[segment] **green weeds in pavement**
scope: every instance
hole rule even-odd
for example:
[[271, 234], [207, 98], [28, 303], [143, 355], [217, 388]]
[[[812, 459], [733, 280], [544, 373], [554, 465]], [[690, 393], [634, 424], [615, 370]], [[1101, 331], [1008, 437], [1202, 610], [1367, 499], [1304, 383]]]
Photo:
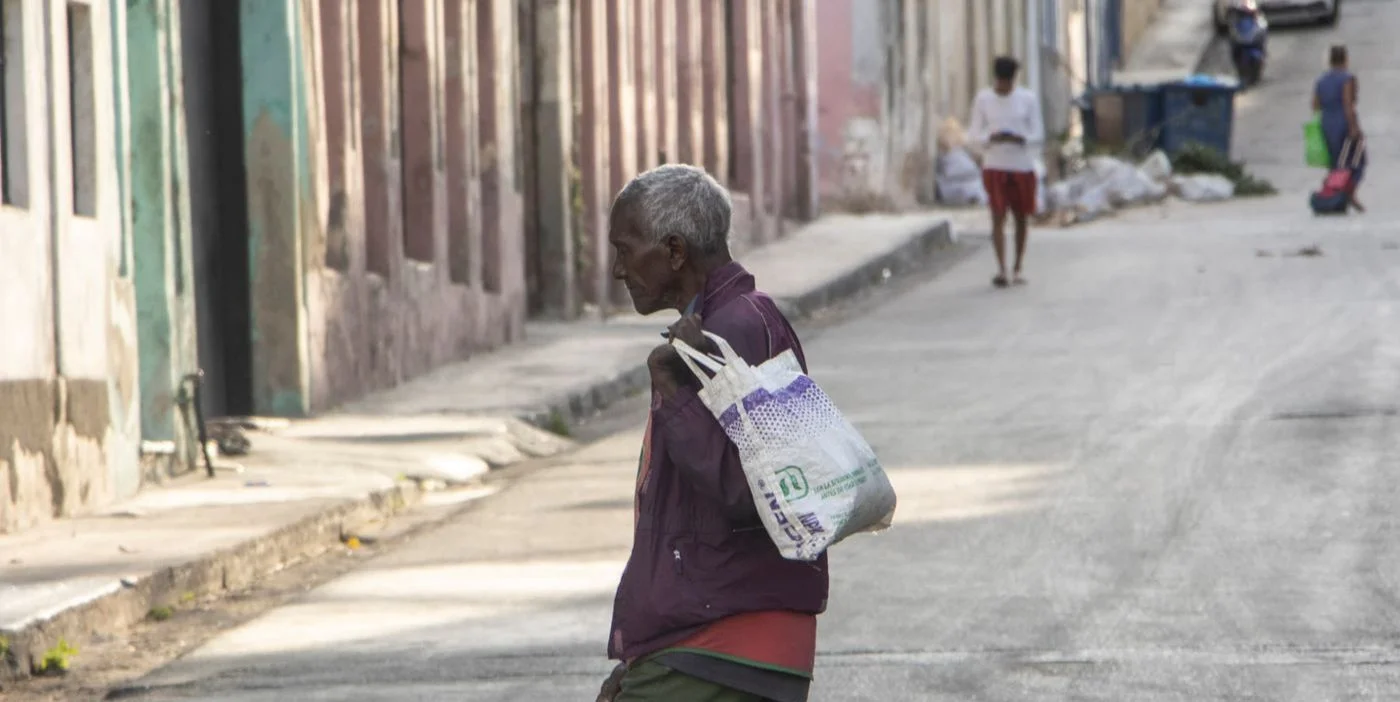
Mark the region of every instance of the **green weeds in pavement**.
[[174, 614], [174, 610], [171, 606], [161, 605], [152, 608], [148, 614], [148, 618], [156, 622], [163, 622], [171, 618]]
[[73, 658], [77, 656], [78, 649], [72, 646], [64, 639], [60, 638], [57, 645], [53, 648], [47, 651], [39, 662], [34, 672], [37, 675], [59, 676], [64, 675], [69, 671]]
[[1214, 174], [1223, 176], [1234, 182], [1236, 189], [1235, 195], [1241, 197], [1277, 195], [1277, 190], [1273, 184], [1248, 172], [1242, 163], [1230, 161], [1227, 155], [1217, 149], [1198, 143], [1189, 143], [1171, 159], [1174, 172], [1186, 175], [1197, 174]]
[[556, 411], [552, 411], [544, 423], [543, 428], [547, 431], [563, 437], [569, 437], [571, 434], [571, 429], [568, 422], [560, 412]]

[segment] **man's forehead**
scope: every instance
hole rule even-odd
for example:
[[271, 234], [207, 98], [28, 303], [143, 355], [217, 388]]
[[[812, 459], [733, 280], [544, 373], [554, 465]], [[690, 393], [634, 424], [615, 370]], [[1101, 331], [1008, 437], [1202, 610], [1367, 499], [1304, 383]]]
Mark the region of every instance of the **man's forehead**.
[[609, 239], [615, 241], [634, 241], [643, 238], [643, 227], [625, 212], [614, 211], [609, 219], [608, 234]]

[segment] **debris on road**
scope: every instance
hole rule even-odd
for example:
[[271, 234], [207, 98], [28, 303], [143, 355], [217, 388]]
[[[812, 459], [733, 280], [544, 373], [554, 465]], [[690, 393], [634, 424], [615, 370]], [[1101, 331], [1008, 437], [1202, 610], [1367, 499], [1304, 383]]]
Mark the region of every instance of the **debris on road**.
[[1236, 186], [1232, 181], [1224, 176], [1214, 174], [1174, 175], [1170, 182], [1171, 192], [1179, 198], [1189, 202], [1216, 202], [1230, 199], [1235, 196]]
[[1046, 195], [1046, 208], [1050, 217], [1062, 226], [1066, 226], [1091, 221], [1120, 208], [1160, 202], [1170, 194], [1166, 181], [1171, 175], [1171, 165], [1163, 153], [1155, 152], [1139, 166], [1110, 156], [1097, 156], [1089, 158], [1086, 167], [1073, 175], [1048, 187]]
[[1273, 186], [1248, 174], [1242, 166], [1223, 157], [1206, 155], [1204, 150], [1187, 149], [1173, 159], [1161, 150], [1154, 151], [1138, 164], [1115, 156], [1100, 155], [1088, 158], [1083, 168], [1046, 189], [1046, 218], [1066, 226], [1092, 221], [1118, 209], [1161, 202], [1170, 196], [1189, 202], [1217, 202], [1240, 196], [1274, 193]]
[[943, 204], [957, 206], [985, 205], [988, 201], [988, 195], [983, 184], [980, 160], [968, 143], [964, 129], [955, 118], [948, 118], [940, 128], [938, 138], [939, 153], [935, 181], [938, 201]]
[[1227, 155], [1214, 148], [1198, 144], [1191, 143], [1173, 156], [1172, 163], [1175, 172], [1184, 175], [1211, 174], [1222, 176], [1233, 184], [1234, 188], [1233, 196], [1264, 196], [1277, 194], [1277, 190], [1271, 182], [1255, 176], [1246, 170], [1244, 164], [1231, 161]]

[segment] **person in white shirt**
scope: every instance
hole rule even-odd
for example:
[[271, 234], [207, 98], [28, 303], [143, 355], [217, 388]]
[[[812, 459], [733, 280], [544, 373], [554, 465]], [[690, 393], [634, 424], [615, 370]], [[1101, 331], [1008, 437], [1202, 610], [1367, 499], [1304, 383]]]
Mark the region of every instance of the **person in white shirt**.
[[[1037, 196], [1036, 155], [1044, 145], [1044, 129], [1040, 103], [1034, 91], [1014, 85], [1020, 63], [1012, 57], [998, 57], [994, 63], [994, 85], [979, 92], [973, 103], [969, 134], [971, 139], [983, 148], [983, 180], [988, 195], [992, 218], [992, 235], [999, 270], [992, 282], [998, 287], [1026, 283], [1021, 271], [1028, 237], [1028, 219], [1035, 212]], [[1012, 276], [1008, 278], [1006, 260], [1005, 221], [1009, 210], [1015, 221], [1015, 256]]]

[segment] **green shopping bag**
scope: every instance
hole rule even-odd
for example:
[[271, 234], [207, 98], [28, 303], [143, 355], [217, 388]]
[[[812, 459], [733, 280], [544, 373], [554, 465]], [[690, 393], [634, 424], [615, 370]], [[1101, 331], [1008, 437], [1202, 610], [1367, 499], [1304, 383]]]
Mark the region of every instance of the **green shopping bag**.
[[1329, 168], [1331, 164], [1326, 142], [1322, 129], [1320, 116], [1316, 115], [1304, 125], [1304, 140], [1306, 164], [1311, 167]]

